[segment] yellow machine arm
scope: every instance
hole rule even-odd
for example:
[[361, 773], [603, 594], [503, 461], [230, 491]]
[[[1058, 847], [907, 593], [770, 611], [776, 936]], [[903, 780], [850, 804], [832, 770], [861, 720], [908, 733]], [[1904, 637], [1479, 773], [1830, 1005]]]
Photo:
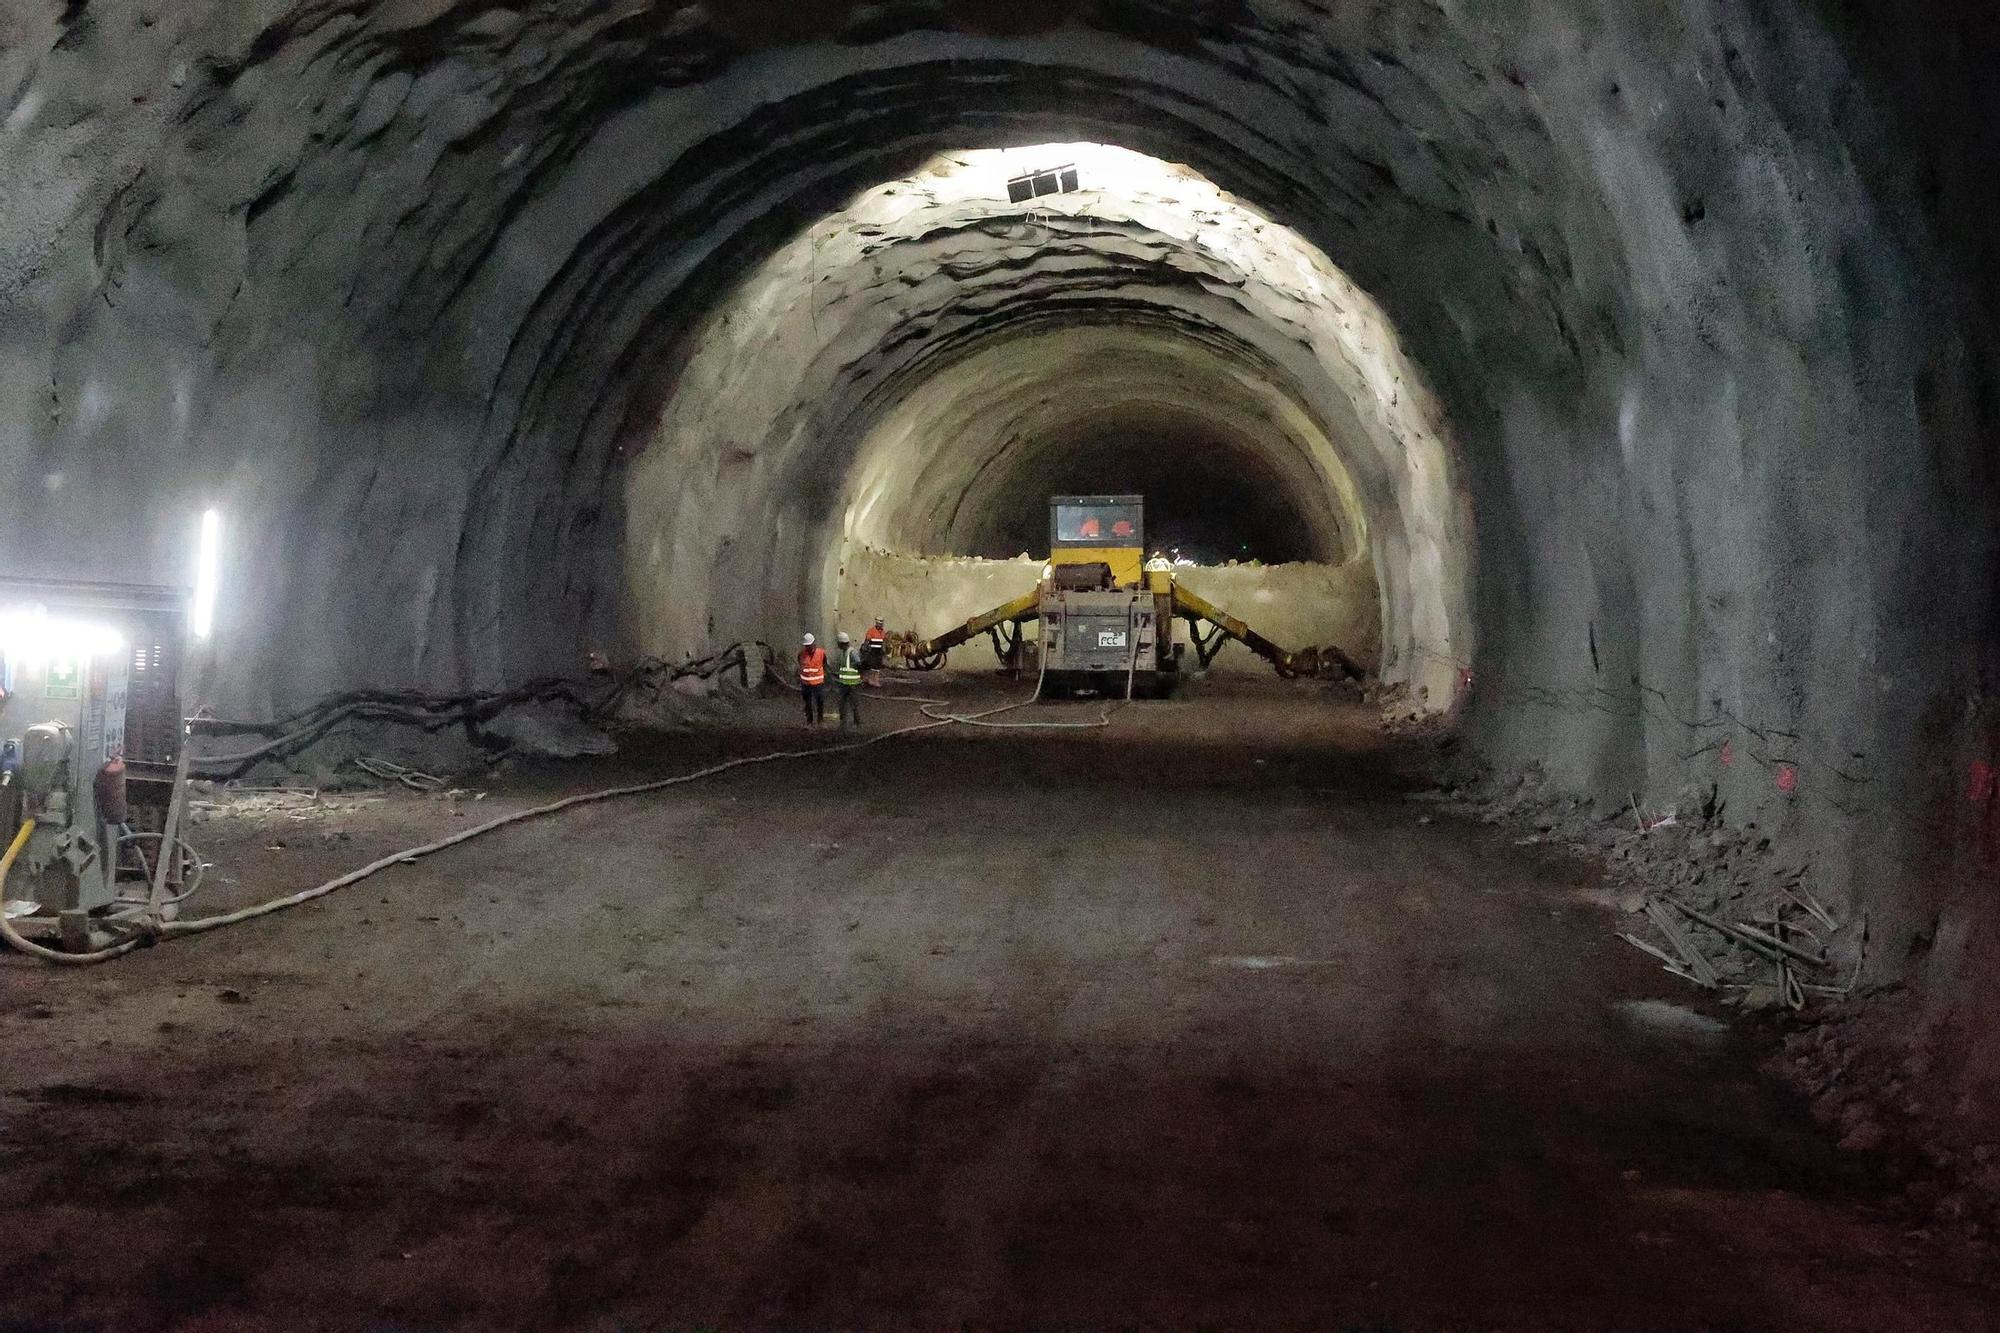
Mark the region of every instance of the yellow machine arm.
[[918, 642], [910, 650], [911, 659], [919, 661], [940, 656], [951, 649], [1003, 624], [1012, 623], [1025, 623], [1039, 619], [1041, 593], [1039, 588], [1021, 597], [971, 619], [962, 625], [935, 638]]
[[1336, 668], [1351, 679], [1363, 679], [1366, 673], [1338, 647], [1310, 648], [1297, 652], [1288, 651], [1254, 631], [1244, 622], [1230, 615], [1184, 587], [1175, 579], [1172, 589], [1173, 612], [1189, 620], [1206, 621], [1266, 659], [1284, 677], [1314, 676]]
[[[1283, 648], [1166, 575], [1147, 574], [1148, 585], [1158, 599], [1171, 598], [1170, 613], [1198, 625], [1205, 622], [1230, 639], [1234, 639], [1270, 662], [1280, 675], [1291, 679], [1339, 672], [1355, 680], [1365, 679], [1365, 671], [1338, 647], [1330, 646], [1293, 651]], [[939, 665], [949, 650], [1006, 624], [1020, 625], [1040, 619], [1041, 588], [1028, 594], [972, 618], [960, 626], [934, 638], [916, 642], [908, 648], [909, 662], [925, 670]], [[1196, 642], [1204, 667], [1221, 644], [1212, 638]], [[1163, 605], [1160, 612], [1163, 624], [1170, 609]]]

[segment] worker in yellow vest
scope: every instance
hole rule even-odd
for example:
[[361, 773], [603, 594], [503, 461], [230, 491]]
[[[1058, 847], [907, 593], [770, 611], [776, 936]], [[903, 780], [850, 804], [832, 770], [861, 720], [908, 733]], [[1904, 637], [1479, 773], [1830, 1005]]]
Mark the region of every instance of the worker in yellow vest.
[[836, 666], [839, 700], [839, 724], [843, 731], [851, 727], [858, 731], [861, 726], [857, 692], [862, 682], [861, 656], [847, 632], [841, 630], [837, 635]]
[[812, 729], [823, 725], [827, 659], [826, 650], [817, 644], [815, 635], [806, 633], [797, 660], [797, 667], [807, 726]]

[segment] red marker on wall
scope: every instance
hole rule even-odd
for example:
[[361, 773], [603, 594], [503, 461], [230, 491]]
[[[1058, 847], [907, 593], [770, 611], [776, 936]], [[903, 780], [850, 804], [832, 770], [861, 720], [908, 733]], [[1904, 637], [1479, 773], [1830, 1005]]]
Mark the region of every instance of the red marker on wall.
[[1976, 805], [1984, 805], [1994, 797], [1996, 786], [1996, 772], [1994, 766], [1986, 760], [1975, 760], [1971, 767], [1967, 796], [1969, 802]]
[[1787, 795], [1795, 794], [1798, 784], [1798, 772], [1796, 767], [1788, 764], [1778, 766], [1776, 784], [1779, 791]]
[[1722, 745], [1719, 757], [1722, 765], [1726, 767], [1733, 766], [1735, 759], [1735, 753], [1733, 747], [1733, 739], [1726, 738]]

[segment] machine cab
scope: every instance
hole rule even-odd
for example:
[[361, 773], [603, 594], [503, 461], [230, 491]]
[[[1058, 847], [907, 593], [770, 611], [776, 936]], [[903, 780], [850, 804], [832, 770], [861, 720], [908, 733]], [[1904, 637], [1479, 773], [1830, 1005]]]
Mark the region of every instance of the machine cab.
[[1058, 496], [1051, 499], [1050, 558], [1052, 580], [1065, 590], [1084, 591], [1137, 587], [1141, 581], [1144, 558], [1144, 504], [1142, 496]]

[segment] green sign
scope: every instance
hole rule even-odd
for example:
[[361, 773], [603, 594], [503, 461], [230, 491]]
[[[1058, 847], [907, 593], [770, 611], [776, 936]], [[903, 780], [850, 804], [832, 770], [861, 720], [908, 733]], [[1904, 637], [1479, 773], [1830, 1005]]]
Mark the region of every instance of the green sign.
[[69, 661], [51, 661], [46, 672], [44, 695], [49, 699], [81, 700], [82, 696], [82, 674], [81, 663], [73, 659]]

